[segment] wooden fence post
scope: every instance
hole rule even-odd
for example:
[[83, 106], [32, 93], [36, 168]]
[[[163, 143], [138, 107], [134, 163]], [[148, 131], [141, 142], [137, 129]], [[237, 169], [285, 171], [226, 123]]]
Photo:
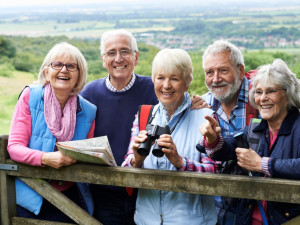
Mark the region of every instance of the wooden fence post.
[[9, 158], [7, 151], [8, 136], [6, 135], [5, 135], [0, 137], [0, 191], [1, 189], [0, 198], [1, 224], [5, 225], [9, 225], [12, 224], [12, 217], [16, 216], [16, 204], [15, 183], [15, 178], [11, 176], [7, 176], [6, 171], [5, 165], [5, 161]]
[[65, 196], [60, 192], [58, 191], [47, 182], [41, 179], [31, 178], [19, 177], [19, 179], [35, 190], [35, 191], [41, 195], [62, 212], [66, 215], [72, 219], [78, 224], [85, 224], [102, 225], [102, 223], [101, 223], [93, 217], [89, 215], [86, 211], [81, 208], [72, 201]]

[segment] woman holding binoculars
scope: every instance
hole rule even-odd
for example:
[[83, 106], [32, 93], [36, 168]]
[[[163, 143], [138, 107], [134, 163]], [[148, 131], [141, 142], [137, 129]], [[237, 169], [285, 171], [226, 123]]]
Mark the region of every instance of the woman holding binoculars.
[[[199, 126], [205, 121], [204, 116], [210, 115], [216, 118], [213, 111], [207, 108], [196, 110], [191, 110], [191, 101], [187, 91], [193, 78], [192, 72], [193, 70], [191, 58], [186, 51], [179, 49], [163, 49], [155, 56], [152, 66], [152, 79], [154, 83], [155, 92], [159, 102], [153, 109], [146, 130], [140, 130], [137, 117], [133, 124], [131, 140], [128, 153], [122, 166], [164, 170], [200, 172], [207, 172], [214, 173], [216, 168], [214, 162], [206, 155], [196, 150], [196, 144], [202, 137], [198, 130]], [[150, 225], [155, 224], [216, 224], [217, 218], [213, 196], [155, 190], [139, 189], [138, 194], [134, 219], [136, 224]], [[144, 144], [147, 139], [151, 139], [152, 145], [155, 140], [155, 146], [160, 146], [160, 149], [154, 148], [161, 153], [153, 153], [153, 145], [148, 147], [141, 147], [141, 143]]]

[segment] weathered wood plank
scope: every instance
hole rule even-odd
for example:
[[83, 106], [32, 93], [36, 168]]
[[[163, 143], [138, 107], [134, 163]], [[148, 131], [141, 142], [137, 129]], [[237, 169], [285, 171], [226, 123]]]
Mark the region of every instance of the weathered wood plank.
[[[281, 179], [238, 176], [214, 174], [202, 173], [197, 173], [174, 171], [167, 171], [143, 169], [114, 167], [107, 167], [89, 164], [78, 164], [58, 169], [33, 167], [26, 165], [17, 164], [19, 167], [19, 171], [7, 171], [8, 175], [61, 180], [73, 181], [120, 186], [125, 186], [138, 188], [164, 190], [199, 194], [216, 195], [243, 198], [260, 199], [283, 202], [300, 203], [300, 181], [296, 180]], [[9, 159], [7, 162], [14, 164]]]
[[64, 195], [60, 192], [58, 191], [52, 186], [47, 182], [41, 179], [27, 178], [23, 177], [19, 177], [22, 181], [32, 188], [45, 198], [52, 204], [58, 208], [61, 211], [72, 219], [78, 224], [87, 225], [91, 224], [96, 225], [101, 225], [101, 223], [91, 216], [85, 211]]
[[282, 224], [283, 225], [299, 225], [300, 223], [300, 216], [298, 216]]
[[0, 136], [0, 162], [2, 163], [6, 161], [4, 160], [9, 158], [9, 155], [7, 151], [8, 137], [8, 135], [4, 135]]
[[1, 189], [0, 198], [0, 207], [1, 213], [0, 217], [1, 219], [0, 224], [11, 224], [8, 210], [8, 206], [7, 191], [7, 184], [6, 175], [5, 171], [0, 171], [0, 191]]
[[[2, 152], [0, 147], [0, 160], [4, 161], [8, 164], [13, 164], [19, 167], [19, 171], [5, 171], [6, 175], [15, 176], [60, 180], [64, 180], [100, 184], [120, 186], [127, 186], [139, 188], [164, 190], [193, 193], [200, 194], [217, 195], [232, 197], [260, 199], [283, 202], [300, 203], [300, 181], [296, 180], [251, 177], [227, 175], [192, 173], [188, 172], [170, 171], [153, 170], [130, 168], [112, 167], [108, 167], [90, 164], [78, 164], [59, 169], [59, 170], [47, 167], [43, 168], [24, 165], [16, 163], [11, 160], [5, 160], [7, 157], [6, 147], [7, 141], [1, 135], [0, 140], [2, 144]], [[23, 218], [13, 217], [15, 224], [23, 224], [18, 222], [28, 220]], [[299, 223], [299, 218], [295, 218], [287, 223], [287, 225]], [[1, 193], [0, 198], [2, 207], [3, 194], [2, 193], [2, 182], [1, 185]], [[46, 222], [38, 224], [56, 224], [51, 222], [43, 221]], [[1, 224], [7, 224], [8, 219], [3, 223], [1, 217]], [[0, 208], [2, 217], [4, 209]], [[34, 224], [29, 222], [24, 224]], [[45, 192], [42, 187], [42, 192]]]
[[[1, 189], [0, 198], [0, 212], [1, 224], [7, 224], [7, 225], [11, 224], [11, 217], [16, 215], [16, 201], [14, 177], [10, 177], [6, 175], [6, 171], [4, 170], [0, 170], [0, 191]], [[0, 164], [4, 164], [7, 158], [8, 158], [8, 154], [6, 149], [7, 147], [8, 137], [7, 135], [5, 136], [1, 136], [0, 141]]]
[[298, 216], [282, 224], [283, 225], [299, 225], [300, 223], [300, 216]]
[[68, 223], [54, 222], [42, 220], [30, 219], [18, 217], [13, 217], [12, 220], [12, 225], [76, 225], [74, 224]]

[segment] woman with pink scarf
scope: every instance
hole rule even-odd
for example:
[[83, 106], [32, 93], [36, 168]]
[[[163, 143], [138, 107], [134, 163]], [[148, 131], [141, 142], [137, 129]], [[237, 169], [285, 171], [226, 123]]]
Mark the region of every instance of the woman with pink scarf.
[[[56, 149], [55, 143], [59, 141], [66, 141], [84, 139], [93, 137], [95, 122], [96, 107], [78, 95], [86, 83], [87, 71], [87, 64], [85, 58], [77, 48], [67, 43], [61, 43], [56, 45], [50, 50], [45, 58], [40, 70], [38, 77], [39, 84], [32, 85], [25, 87], [20, 96], [15, 109], [11, 124], [8, 146], [8, 151], [12, 160], [17, 162], [34, 166], [49, 166], [57, 169], [66, 166], [76, 163], [76, 160], [66, 156]], [[17, 215], [22, 217], [65, 222], [74, 222], [20, 180], [16, 180]], [[93, 202], [90, 193], [88, 184], [58, 181], [49, 181], [53, 186], [91, 214], [93, 213]]]

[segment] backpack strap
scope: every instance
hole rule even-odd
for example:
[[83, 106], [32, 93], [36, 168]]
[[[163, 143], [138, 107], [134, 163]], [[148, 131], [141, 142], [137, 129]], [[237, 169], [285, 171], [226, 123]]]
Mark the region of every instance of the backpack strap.
[[250, 103], [249, 104], [249, 100], [247, 104], [246, 102], [246, 125], [250, 125], [251, 120], [258, 117], [258, 110], [256, 108], [252, 107]]
[[252, 77], [256, 76], [258, 70], [251, 70], [245, 73], [245, 76], [249, 81]]
[[[251, 106], [249, 99], [250, 95], [249, 94], [248, 100], [248, 102], [246, 104], [246, 125], [249, 125], [252, 119], [254, 118], [258, 118], [259, 112], [257, 111], [259, 110]], [[249, 89], [249, 93], [250, 93], [251, 86], [251, 82], [250, 80]]]
[[[258, 118], [258, 114], [259, 114], [257, 109], [251, 106], [250, 101], [249, 103], [249, 99], [247, 104], [246, 102], [246, 123], [247, 127], [249, 125], [252, 118]], [[250, 80], [249, 89], [249, 93], [251, 89], [251, 78], [252, 78], [257, 75], [257, 70], [251, 70], [245, 73], [245, 77], [249, 80]]]
[[[148, 115], [152, 115], [152, 110], [153, 112], [154, 105], [140, 105], [139, 107], [138, 118], [139, 130], [145, 130], [150, 118], [152, 118]], [[127, 192], [130, 197], [134, 194], [134, 192], [136, 189], [129, 187], [125, 187], [125, 188]]]
[[[260, 138], [262, 134], [262, 132], [253, 132], [253, 128], [254, 129], [260, 124], [261, 120], [262, 119], [252, 118], [250, 122], [248, 131], [248, 135], [247, 140], [248, 138], [249, 147], [257, 153], [258, 153], [260, 144]], [[258, 205], [261, 216], [262, 216], [263, 222], [264, 225], [268, 225], [268, 222], [262, 205], [261, 200], [257, 200]], [[251, 172], [249, 172], [249, 175], [252, 176]]]
[[260, 124], [261, 120], [262, 119], [252, 118], [249, 125], [248, 131], [248, 135], [247, 140], [249, 144], [249, 148], [250, 148], [258, 153], [260, 142], [260, 138], [262, 134], [262, 132], [253, 132], [253, 128], [254, 129]]
[[145, 130], [150, 118], [152, 117], [148, 115], [152, 115], [152, 110], [153, 112], [154, 105], [140, 105], [139, 108], [138, 118], [139, 124], [139, 130]]
[[31, 86], [27, 85], [26, 85], [20, 93], [18, 97], [18, 101], [20, 97], [25, 89], [26, 88]]

